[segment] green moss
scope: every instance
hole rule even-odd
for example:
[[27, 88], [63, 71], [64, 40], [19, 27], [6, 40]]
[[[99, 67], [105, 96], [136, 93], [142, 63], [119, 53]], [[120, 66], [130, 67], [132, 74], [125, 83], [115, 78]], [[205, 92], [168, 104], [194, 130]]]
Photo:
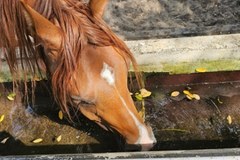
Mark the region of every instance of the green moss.
[[[12, 80], [12, 76], [10, 72], [0, 72], [0, 83], [7, 82], [12, 82], [13, 78]], [[27, 75], [27, 77], [25, 77], [29, 80], [33, 78], [32, 77], [31, 75]], [[22, 77], [24, 76], [22, 75], [21, 75], [20, 80], [25, 78]], [[46, 76], [43, 75], [43, 79], [46, 79]], [[37, 77], [41, 77], [39, 73], [37, 76]]]
[[[197, 71], [195, 70], [198, 68], [204, 68], [208, 71], [207, 72], [226, 71], [240, 70], [240, 60], [236, 60], [238, 59], [234, 60], [228, 60], [208, 61], [191, 62], [171, 63], [163, 63], [155, 65], [142, 65], [140, 66], [140, 70], [144, 72], [167, 72], [171, 74], [193, 73]], [[12, 81], [12, 78], [10, 73], [8, 72], [0, 72], [0, 82], [7, 82]]]
[[8, 72], [0, 72], [0, 83], [4, 82], [8, 82], [12, 81], [12, 77], [10, 73]]
[[216, 61], [208, 61], [190, 62], [172, 63], [162, 63], [158, 65], [150, 65], [140, 66], [140, 70], [146, 72], [167, 72], [173, 74], [189, 73], [193, 73], [197, 71], [195, 70], [198, 68], [204, 68], [208, 71], [207, 72], [223, 71], [227, 71], [240, 70], [240, 60], [220, 60]]

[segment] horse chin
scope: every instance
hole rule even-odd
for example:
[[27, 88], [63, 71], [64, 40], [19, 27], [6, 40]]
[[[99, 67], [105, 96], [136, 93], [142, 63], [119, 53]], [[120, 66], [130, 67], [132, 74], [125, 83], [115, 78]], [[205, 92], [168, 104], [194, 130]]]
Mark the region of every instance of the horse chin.
[[[156, 142], [149, 144], [128, 144], [126, 141], [125, 143], [124, 150], [127, 151], [148, 151], [152, 149], [154, 147], [155, 143]], [[107, 131], [113, 132], [114, 133], [118, 133], [115, 130], [109, 127], [107, 126], [109, 125], [96, 121], [96, 125], [97, 124], [103, 129]], [[119, 138], [124, 138], [119, 134], [117, 134], [121, 137]], [[124, 145], [124, 142], [123, 143]]]

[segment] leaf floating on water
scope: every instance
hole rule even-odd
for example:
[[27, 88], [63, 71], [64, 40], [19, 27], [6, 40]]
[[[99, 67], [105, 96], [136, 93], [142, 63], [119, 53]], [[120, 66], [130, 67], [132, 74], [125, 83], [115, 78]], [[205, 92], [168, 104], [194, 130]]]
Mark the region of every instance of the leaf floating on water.
[[197, 67], [196, 72], [200, 73], [204, 73], [208, 70], [205, 68], [198, 68]]
[[189, 92], [191, 91], [185, 90], [182, 92], [186, 95], [193, 95]]
[[199, 100], [202, 98], [197, 94], [194, 94], [192, 95], [194, 99]]
[[193, 100], [194, 99], [199, 100], [202, 98], [197, 94], [193, 94], [189, 92], [191, 91], [185, 90], [183, 92], [189, 100]]
[[141, 89], [140, 92], [140, 93], [144, 99], [145, 98], [151, 96], [152, 93], [149, 91], [145, 89]]
[[186, 94], [187, 99], [192, 100], [194, 99], [190, 96], [188, 95], [187, 95]]
[[180, 92], [179, 91], [175, 91], [171, 93], [171, 97], [176, 97], [180, 95]]
[[36, 144], [39, 143], [40, 143], [44, 140], [41, 138], [39, 138], [32, 141], [32, 142]]
[[60, 137], [59, 135], [56, 139], [57, 142], [60, 142], [62, 138], [61, 134]]
[[58, 114], [59, 119], [62, 120], [63, 120], [63, 112], [60, 110]]
[[14, 100], [16, 96], [16, 94], [15, 93], [11, 93], [7, 96], [8, 100], [13, 101], [14, 101]]
[[217, 100], [219, 104], [223, 104], [223, 103], [220, 98], [219, 96], [217, 99]]
[[138, 101], [142, 101], [143, 99], [142, 95], [138, 93], [137, 94], [136, 92], [135, 97]]
[[5, 117], [5, 115], [1, 115], [0, 118], [0, 123], [3, 122], [3, 121]]
[[6, 137], [8, 138], [5, 138], [0, 142], [1, 144], [5, 144], [8, 140], [10, 137]]
[[232, 125], [230, 124], [232, 124], [232, 118], [229, 114], [227, 118], [228, 124]]

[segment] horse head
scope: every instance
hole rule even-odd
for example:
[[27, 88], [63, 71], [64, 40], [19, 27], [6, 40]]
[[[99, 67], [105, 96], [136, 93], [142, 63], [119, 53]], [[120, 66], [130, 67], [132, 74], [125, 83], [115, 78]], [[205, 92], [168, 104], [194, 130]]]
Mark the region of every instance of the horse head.
[[[145, 124], [143, 120], [139, 115], [129, 92], [127, 84], [128, 69], [130, 64], [130, 62], [135, 63], [133, 56], [125, 54], [126, 50], [112, 45], [98, 45], [91, 41], [89, 37], [85, 38], [80, 44], [77, 38], [75, 43], [81, 45], [81, 49], [75, 49], [74, 53], [72, 52], [66, 52], [74, 47], [62, 47], [69, 43], [65, 37], [68, 36], [55, 19], [49, 20], [37, 12], [24, 1], [22, 0], [21, 3], [24, 9], [24, 13], [29, 29], [31, 35], [35, 36], [37, 40], [44, 48], [44, 52], [47, 60], [46, 62], [50, 69], [50, 73], [52, 81], [53, 91], [57, 101], [65, 112], [68, 113], [68, 105], [70, 104], [80, 111], [84, 115], [104, 128], [116, 131], [121, 134], [128, 144], [135, 145], [141, 145], [143, 150], [149, 150], [156, 141], [151, 127]], [[91, 0], [88, 5], [91, 12], [91, 17], [99, 20], [100, 22], [105, 7], [107, 3], [107, 0]], [[72, 26], [74, 35], [73, 36], [77, 35], [81, 37], [77, 27]]]

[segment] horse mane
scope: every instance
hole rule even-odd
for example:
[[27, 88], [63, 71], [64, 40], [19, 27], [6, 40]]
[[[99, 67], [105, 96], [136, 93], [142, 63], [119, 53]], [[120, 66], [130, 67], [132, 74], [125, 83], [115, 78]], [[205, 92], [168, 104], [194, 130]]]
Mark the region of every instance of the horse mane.
[[[113, 46], [120, 50], [115, 50], [127, 61], [126, 57], [131, 60], [136, 76], [139, 86], [143, 86], [140, 80], [140, 74], [138, 70], [136, 61], [131, 52], [123, 41], [118, 38], [101, 18], [93, 16], [88, 4], [80, 0], [37, 0], [33, 7], [38, 12], [46, 18], [61, 28], [64, 33], [62, 45], [60, 51], [61, 59], [56, 67], [54, 73], [47, 72], [51, 81], [53, 95], [63, 111], [70, 116], [68, 102], [69, 98], [67, 94], [68, 85], [71, 80], [72, 73], [74, 72], [81, 57], [81, 53], [86, 43], [92, 44], [98, 46]], [[34, 81], [34, 77], [41, 72], [36, 59], [41, 56], [44, 62], [44, 58], [35, 40], [36, 37], [31, 38], [27, 29], [27, 25], [23, 15], [22, 8], [18, 0], [0, 0], [0, 21], [3, 24], [0, 28], [0, 42], [3, 46], [3, 50], [11, 72], [14, 77], [19, 77], [19, 67], [22, 72], [23, 81], [26, 83], [28, 79], [27, 73], [31, 75], [31, 80]], [[20, 55], [21, 64], [19, 65], [17, 60]], [[19, 52], [16, 51], [16, 46], [19, 46]], [[19, 78], [13, 78], [14, 81]], [[45, 60], [46, 67], [48, 66]]]

